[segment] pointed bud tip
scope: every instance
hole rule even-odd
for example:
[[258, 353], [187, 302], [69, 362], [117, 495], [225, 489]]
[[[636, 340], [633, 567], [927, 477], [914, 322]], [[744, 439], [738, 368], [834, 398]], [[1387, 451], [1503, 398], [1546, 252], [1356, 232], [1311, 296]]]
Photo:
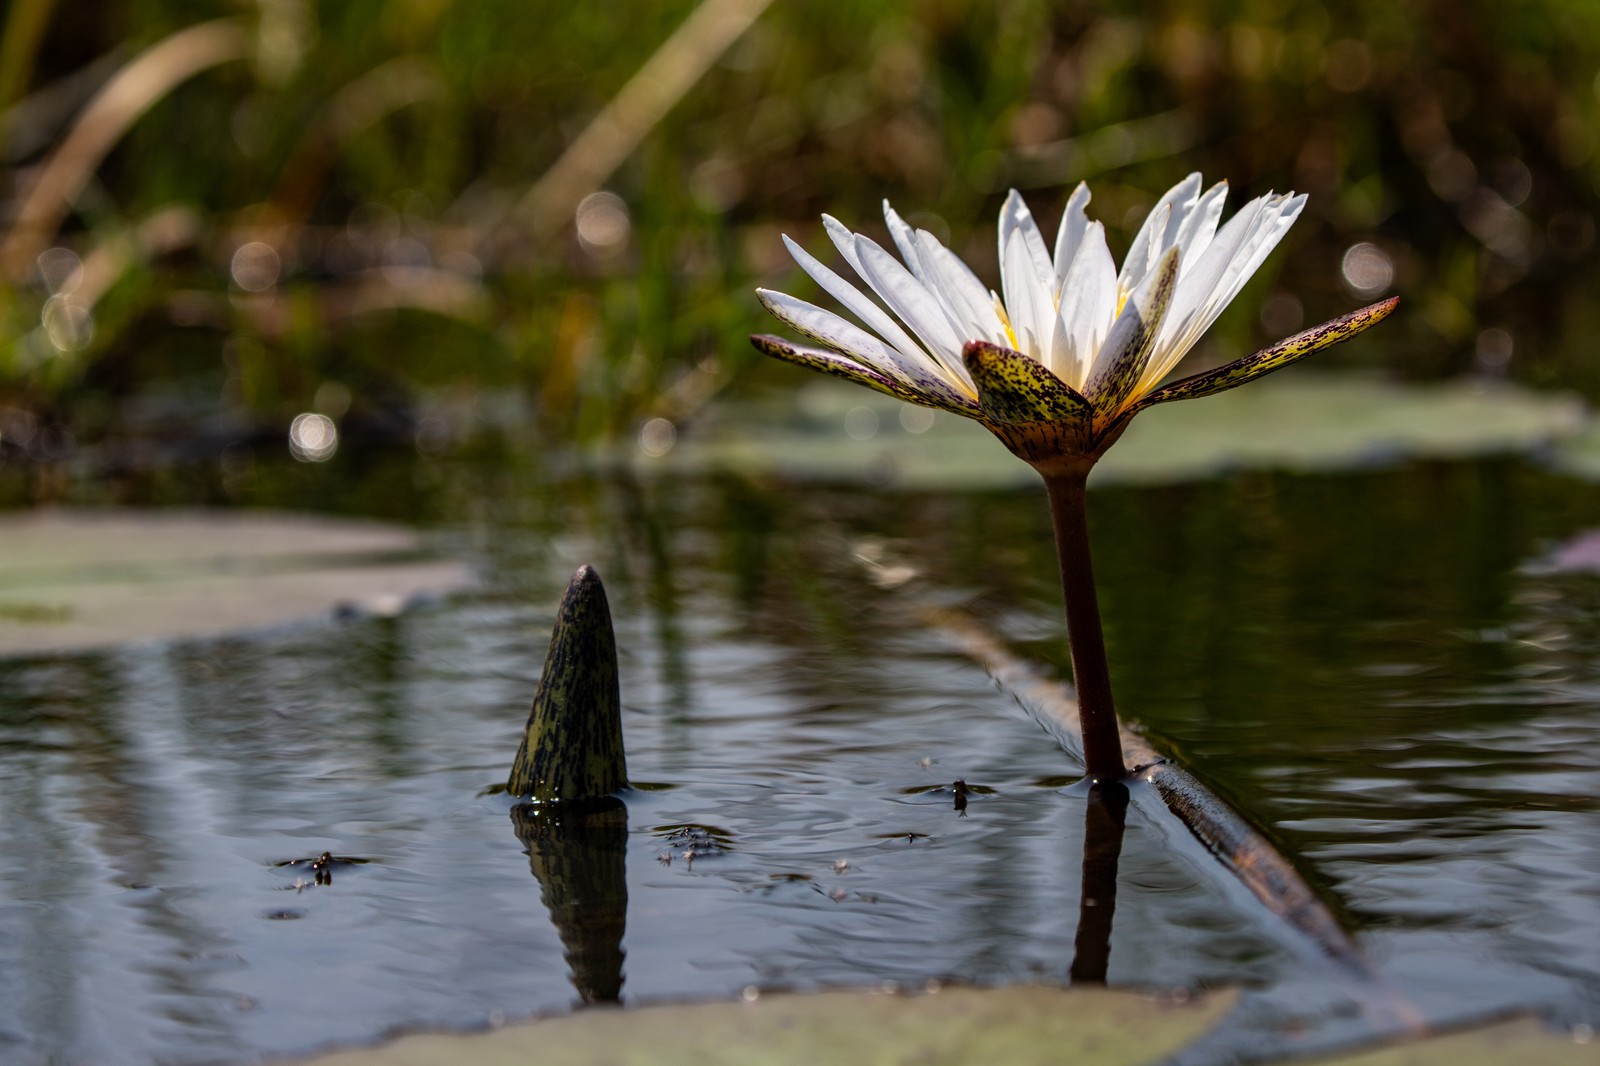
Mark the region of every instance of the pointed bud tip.
[[1003, 358], [1009, 350], [982, 340], [969, 340], [964, 344], [962, 353], [963, 361], [970, 371], [976, 366], [991, 362], [998, 358]]
[[1346, 320], [1353, 320], [1361, 323], [1359, 328], [1363, 330], [1387, 318], [1396, 308], [1401, 298], [1396, 295], [1351, 312], [1346, 316]]
[[566, 596], [599, 594], [604, 596], [604, 587], [598, 571], [590, 564], [585, 563], [575, 571], [567, 587]]

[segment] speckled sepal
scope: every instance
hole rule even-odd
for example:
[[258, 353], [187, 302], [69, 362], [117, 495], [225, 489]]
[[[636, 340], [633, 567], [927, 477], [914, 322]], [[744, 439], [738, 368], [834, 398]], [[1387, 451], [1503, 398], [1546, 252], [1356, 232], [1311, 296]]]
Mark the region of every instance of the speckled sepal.
[[1220, 368], [1173, 383], [1148, 394], [1132, 408], [1136, 411], [1160, 403], [1209, 395], [1233, 388], [1288, 365], [1315, 352], [1347, 340], [1386, 318], [1396, 307], [1400, 298], [1394, 297], [1328, 321]]
[[957, 401], [951, 398], [955, 395], [946, 386], [940, 394], [919, 392], [877, 371], [838, 354], [795, 344], [773, 335], [752, 335], [750, 339], [753, 346], [762, 353], [792, 364], [848, 380], [913, 404], [947, 410], [969, 417], [977, 417], [978, 409], [975, 403]]
[[1133, 394], [1150, 361], [1158, 332], [1170, 305], [1177, 285], [1180, 251], [1174, 246], [1165, 255], [1157, 266], [1148, 288], [1136, 293], [1129, 301], [1133, 304], [1118, 320], [1106, 342], [1106, 349], [1113, 353], [1086, 383], [1085, 394], [1092, 399], [1095, 409], [1096, 432], [1104, 431]]
[[980, 341], [968, 341], [963, 350], [964, 361], [978, 391], [985, 421], [1010, 425], [1022, 425], [1039, 422], [1066, 423], [1073, 427], [1086, 422], [1093, 412], [1089, 402], [1037, 361], [1019, 352]]
[[561, 601], [549, 649], [523, 739], [507, 783], [508, 793], [540, 803], [591, 801], [626, 787], [627, 781], [621, 722], [617, 653], [607, 598], [596, 570], [584, 565], [574, 574]]
[[752, 335], [750, 339], [753, 346], [762, 353], [798, 366], [843, 378], [898, 398], [907, 399], [909, 391], [885, 376], [858, 363], [834, 354], [794, 344], [772, 335]]

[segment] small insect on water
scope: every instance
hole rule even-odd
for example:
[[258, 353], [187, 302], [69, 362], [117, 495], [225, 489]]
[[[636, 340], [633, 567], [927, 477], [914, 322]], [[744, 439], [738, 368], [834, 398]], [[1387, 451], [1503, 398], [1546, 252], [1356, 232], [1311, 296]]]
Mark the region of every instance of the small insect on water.
[[314, 885], [319, 886], [332, 886], [333, 867], [340, 865], [354, 865], [366, 864], [372, 861], [364, 858], [331, 855], [330, 851], [325, 851], [315, 858], [292, 859], [274, 864], [277, 868], [309, 866], [314, 875]]

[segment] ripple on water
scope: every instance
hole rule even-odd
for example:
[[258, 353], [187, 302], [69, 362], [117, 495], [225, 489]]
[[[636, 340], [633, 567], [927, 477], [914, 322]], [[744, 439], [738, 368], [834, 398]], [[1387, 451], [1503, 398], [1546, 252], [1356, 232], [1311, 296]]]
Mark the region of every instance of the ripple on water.
[[[660, 552], [605, 539], [603, 551], [508, 524], [492, 529], [485, 593], [388, 618], [57, 659], [0, 663], [0, 1028], [64, 1059], [197, 1062], [371, 1039], [393, 1027], [476, 1025], [604, 997], [609, 965], [627, 1002], [738, 995], [742, 988], [1066, 979], [1074, 958], [1085, 828], [1074, 767], [1017, 701], [843, 562], [835, 513], [875, 527], [982, 588], [1010, 633], [1060, 671], [1060, 629], [1036, 497], [889, 498], [825, 491], [763, 498], [783, 518], [760, 533], [709, 526], [721, 488], [682, 483], [651, 505]], [[1123, 703], [1280, 841], [1409, 1001], [1435, 1019], [1526, 1005], [1578, 1021], [1600, 1004], [1600, 655], [1600, 600], [1566, 591], [1583, 577], [1494, 571], [1467, 577], [1410, 545], [1451, 535], [1411, 509], [1362, 514], [1389, 531], [1333, 576], [1318, 537], [1243, 543], [1218, 501], [1179, 489], [1104, 493], [1106, 617]], [[1271, 919], [1185, 834], [1134, 805], [1124, 834], [1108, 977], [1114, 984], [1248, 989], [1241, 1014], [1188, 1061], [1220, 1061], [1265, 1047], [1291, 1051], [1371, 1031], [1351, 991]], [[659, 786], [628, 793], [625, 824], [542, 838], [484, 786], [501, 778], [517, 744], [564, 570], [589, 554], [602, 563], [618, 622], [630, 774]], [[1352, 480], [1272, 478], [1258, 484], [1264, 527], [1318, 530]], [[1442, 491], [1424, 474], [1384, 473], [1368, 502]], [[583, 898], [613, 900], [595, 922], [610, 942], [581, 941], [568, 906]], [[1471, 494], [1426, 509], [1446, 516], [1475, 505]], [[1017, 549], [997, 566], [990, 548], [1002, 536]], [[747, 550], [759, 535], [765, 563], [753, 574]], [[365, 864], [313, 869], [323, 854]]]

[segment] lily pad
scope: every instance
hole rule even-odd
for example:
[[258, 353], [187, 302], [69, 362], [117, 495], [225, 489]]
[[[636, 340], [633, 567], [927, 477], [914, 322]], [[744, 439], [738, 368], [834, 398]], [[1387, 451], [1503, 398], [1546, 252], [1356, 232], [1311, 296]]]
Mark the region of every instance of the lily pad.
[[1600, 481], [1600, 419], [1589, 422], [1582, 432], [1563, 438], [1552, 451], [1551, 460], [1553, 465], [1563, 471], [1584, 479]]
[[[1095, 481], [1155, 483], [1200, 479], [1238, 468], [1309, 470], [1350, 469], [1413, 458], [1451, 458], [1527, 451], [1589, 432], [1595, 433], [1595, 470], [1600, 474], [1600, 438], [1581, 402], [1568, 395], [1542, 393], [1506, 383], [1459, 381], [1405, 385], [1369, 376], [1293, 371], [1221, 395], [1160, 406], [1142, 413], [1096, 468]], [[992, 489], [1034, 485], [1038, 477], [973, 421], [950, 414], [911, 409], [863, 390], [822, 382], [805, 385], [785, 405], [737, 409], [660, 458], [640, 462], [686, 469], [723, 468], [820, 480], [869, 482], [911, 489]]]
[[1327, 1066], [1503, 1066], [1508, 1063], [1524, 1066], [1587, 1066], [1600, 1059], [1600, 1044], [1588, 1030], [1572, 1036], [1555, 1032], [1531, 1017], [1501, 1023], [1487, 1028], [1461, 1032], [1417, 1042], [1382, 1048], [1333, 1060]]
[[380, 1048], [337, 1052], [307, 1061], [316, 1066], [431, 1066], [470, 1062], [480, 1066], [537, 1062], [542, 1066], [690, 1066], [841, 1063], [867, 1064], [995, 1062], [1019, 1065], [1093, 1061], [1099, 1066], [1155, 1062], [1186, 1045], [1217, 1023], [1234, 1004], [1229, 994], [1176, 1004], [1125, 990], [1024, 986], [990, 990], [956, 988], [918, 995], [848, 992], [762, 997], [752, 1002], [660, 1006], [626, 1011], [596, 1010], [479, 1033], [457, 1035], [423, 1034], [406, 1036]]
[[418, 595], [436, 595], [464, 587], [472, 576], [464, 563], [428, 558], [416, 533], [403, 527], [293, 515], [187, 511], [41, 510], [0, 517], [0, 654], [34, 654], [70, 651], [140, 640], [196, 636], [271, 626], [344, 609], [390, 614]]

